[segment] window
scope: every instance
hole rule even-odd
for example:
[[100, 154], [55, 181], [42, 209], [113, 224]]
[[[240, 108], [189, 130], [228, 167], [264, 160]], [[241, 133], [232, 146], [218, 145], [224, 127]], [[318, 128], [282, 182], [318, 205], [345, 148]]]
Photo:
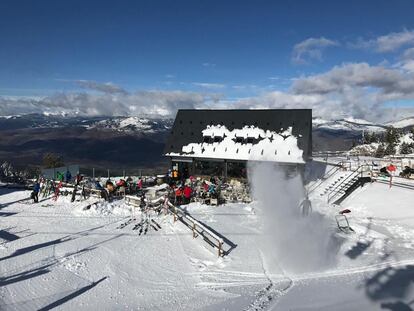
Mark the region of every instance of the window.
[[204, 161], [198, 161], [198, 159], [195, 163], [194, 167], [195, 171], [194, 170], [195, 175], [208, 176], [224, 176], [224, 162]]
[[231, 178], [246, 178], [247, 174], [245, 173], [247, 172], [246, 167], [246, 163], [244, 162], [227, 162], [227, 176]]
[[238, 143], [243, 143], [244, 142], [244, 138], [242, 137], [236, 137], [235, 142]]
[[203, 139], [203, 143], [207, 143], [208, 144], [212, 142], [212, 138], [208, 136], [204, 136]]

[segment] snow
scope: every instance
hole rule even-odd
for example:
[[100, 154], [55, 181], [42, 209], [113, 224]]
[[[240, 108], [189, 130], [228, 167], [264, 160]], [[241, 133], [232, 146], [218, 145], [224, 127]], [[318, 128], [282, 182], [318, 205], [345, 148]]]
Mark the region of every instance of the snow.
[[[222, 141], [210, 143], [191, 143], [182, 147], [182, 153], [168, 153], [167, 156], [181, 156], [193, 158], [215, 158], [222, 159], [264, 161], [284, 162], [293, 163], [304, 163], [302, 150], [297, 147], [297, 138], [292, 133], [292, 128], [284, 129], [280, 134], [273, 131], [266, 131], [254, 126], [245, 126], [240, 129], [229, 130], [224, 126], [216, 125], [214, 126], [208, 126], [203, 132], [203, 137], [222, 137]], [[259, 140], [258, 142], [248, 142], [248, 138]], [[243, 138], [245, 142], [238, 142], [237, 138]]]
[[[413, 190], [373, 183], [358, 189], [339, 206], [328, 205], [323, 191], [315, 191], [312, 198], [313, 210], [325, 216], [337, 247], [335, 265], [321, 270], [296, 273], [287, 272], [282, 267], [269, 272], [266, 254], [259, 241], [263, 224], [258, 203], [244, 204], [233, 203], [214, 207], [193, 203], [184, 208], [195, 218], [213, 229], [225, 238], [228, 254], [221, 258], [200, 237], [193, 239], [191, 231], [168, 215], [152, 216], [162, 227], [160, 231], [151, 230], [141, 236], [129, 226], [123, 229], [116, 228], [130, 217], [131, 209], [122, 200], [94, 205], [88, 211], [82, 208], [98, 199], [70, 203], [70, 197], [60, 197], [57, 201], [41, 198], [41, 203], [33, 204], [25, 200], [31, 192], [0, 188], [0, 220], [3, 240], [0, 245], [0, 310], [31, 310], [56, 308], [62, 310], [260, 310], [411, 310], [414, 293], [414, 212], [412, 206]], [[336, 231], [335, 216], [343, 208], [350, 208], [349, 221], [355, 233], [346, 234]], [[339, 171], [320, 185], [321, 190], [347, 172]], [[6, 232], [19, 238], [15, 240], [7, 240]], [[280, 196], [274, 199], [276, 209], [281, 200]], [[137, 223], [142, 218], [136, 211]], [[303, 253], [303, 261], [309, 254]]]
[[411, 126], [414, 126], [414, 116], [406, 118], [405, 118], [401, 120], [392, 122], [389, 122], [384, 125], [388, 126], [391, 126], [397, 128], [403, 128]]
[[352, 123], [354, 123], [368, 125], [373, 125], [375, 124], [371, 122], [366, 120], [362, 119], [355, 118], [351, 116], [352, 117], [344, 118], [344, 121]]
[[87, 127], [88, 129], [101, 128], [115, 130], [121, 132], [143, 132], [151, 134], [164, 130], [170, 126], [171, 120], [159, 120], [157, 121], [154, 119], [142, 117], [130, 116], [132, 117], [116, 117], [110, 118], [96, 122], [92, 124]]
[[336, 120], [325, 120], [318, 118], [314, 118], [312, 122], [313, 128], [317, 128], [334, 131], [356, 131], [363, 132], [361, 131], [377, 132], [381, 132], [385, 131], [385, 127], [380, 124], [376, 124], [366, 120], [358, 119], [352, 117], [348, 117], [348, 118]]

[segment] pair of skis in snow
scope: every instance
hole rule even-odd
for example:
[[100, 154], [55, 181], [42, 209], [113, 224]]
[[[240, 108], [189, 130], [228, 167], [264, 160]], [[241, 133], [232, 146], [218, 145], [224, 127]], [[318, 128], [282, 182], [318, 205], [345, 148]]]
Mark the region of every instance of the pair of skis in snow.
[[[133, 231], [139, 230], [139, 235], [143, 234], [142, 233], [146, 234], [148, 232], [149, 228], [150, 227], [154, 229], [156, 231], [160, 230], [162, 228], [160, 224], [153, 219], [149, 219], [149, 217], [143, 217], [139, 223], [135, 224], [132, 228]], [[126, 227], [136, 221], [136, 217], [132, 217], [123, 223], [118, 226], [117, 229], [122, 229]]]
[[157, 231], [162, 228], [161, 227], [154, 219], [144, 218], [146, 219], [142, 219], [140, 223], [136, 224], [132, 229], [133, 230], [139, 230], [139, 235], [143, 235], [142, 234], [146, 235], [150, 227], [154, 230]]

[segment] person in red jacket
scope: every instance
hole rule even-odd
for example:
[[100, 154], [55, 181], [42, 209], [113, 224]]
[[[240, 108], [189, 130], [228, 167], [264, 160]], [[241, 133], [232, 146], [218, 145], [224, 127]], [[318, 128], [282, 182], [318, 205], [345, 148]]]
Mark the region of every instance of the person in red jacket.
[[186, 185], [183, 190], [184, 202], [185, 203], [187, 204], [190, 203], [191, 196], [192, 194], [192, 190], [190, 186]]
[[182, 187], [177, 187], [177, 189], [175, 191], [175, 202], [176, 204], [180, 204], [182, 203], [182, 199], [183, 191]]

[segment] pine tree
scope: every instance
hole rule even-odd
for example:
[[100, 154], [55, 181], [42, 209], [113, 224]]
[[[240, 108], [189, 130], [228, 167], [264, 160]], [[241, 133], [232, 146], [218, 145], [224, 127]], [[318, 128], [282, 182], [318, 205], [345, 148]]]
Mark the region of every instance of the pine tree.
[[400, 136], [401, 134], [399, 130], [392, 127], [388, 127], [385, 136], [385, 142], [389, 145], [393, 145], [393, 146], [397, 144]]
[[385, 153], [385, 148], [383, 143], [381, 143], [378, 147], [375, 154], [375, 157], [380, 158], [384, 157]]
[[400, 147], [400, 154], [409, 154], [414, 153], [414, 143], [411, 143], [411, 144], [403, 142]]
[[384, 151], [384, 154], [387, 155], [394, 155], [396, 152], [395, 144], [390, 144], [392, 143], [388, 144]]
[[364, 138], [363, 136], [364, 140], [363, 138], [363, 144], [370, 144], [371, 142], [371, 137], [372, 137], [370, 133], [369, 132], [365, 132], [367, 133], [364, 133]]
[[43, 164], [45, 168], [54, 168], [64, 166], [63, 158], [59, 155], [52, 153], [48, 153], [43, 156]]

